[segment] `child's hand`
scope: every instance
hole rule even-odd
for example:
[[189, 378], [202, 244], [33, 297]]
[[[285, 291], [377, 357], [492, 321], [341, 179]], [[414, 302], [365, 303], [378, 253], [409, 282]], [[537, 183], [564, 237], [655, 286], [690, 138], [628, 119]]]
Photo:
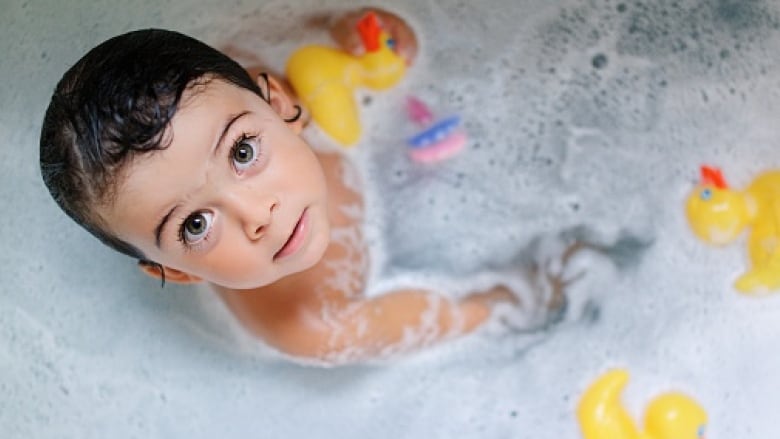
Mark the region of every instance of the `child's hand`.
[[507, 303], [517, 305], [521, 302], [519, 297], [507, 287], [503, 285], [497, 285], [490, 289], [485, 291], [470, 294], [463, 299], [464, 302], [470, 302], [481, 303], [490, 306], [500, 303]]
[[378, 8], [364, 8], [347, 13], [336, 20], [330, 28], [330, 33], [333, 39], [345, 50], [354, 55], [361, 55], [364, 51], [363, 43], [357, 30], [357, 22], [368, 12], [374, 12], [385, 30], [390, 34], [395, 41], [395, 52], [405, 60], [407, 65], [411, 65], [415, 58], [418, 50], [417, 38], [407, 23], [397, 15]]

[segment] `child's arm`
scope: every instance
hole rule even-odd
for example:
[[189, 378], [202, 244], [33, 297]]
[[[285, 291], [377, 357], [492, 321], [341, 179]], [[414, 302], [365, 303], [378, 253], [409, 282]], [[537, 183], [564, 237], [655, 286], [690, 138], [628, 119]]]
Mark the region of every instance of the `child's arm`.
[[288, 319], [276, 319], [275, 328], [266, 326], [265, 337], [267, 341], [287, 354], [335, 365], [386, 357], [392, 354], [412, 350], [471, 332], [487, 320], [495, 302], [515, 302], [515, 296], [505, 288], [497, 287], [487, 291], [471, 295], [460, 301], [422, 290], [402, 290], [371, 298], [329, 300], [321, 310], [301, 310], [288, 314]]

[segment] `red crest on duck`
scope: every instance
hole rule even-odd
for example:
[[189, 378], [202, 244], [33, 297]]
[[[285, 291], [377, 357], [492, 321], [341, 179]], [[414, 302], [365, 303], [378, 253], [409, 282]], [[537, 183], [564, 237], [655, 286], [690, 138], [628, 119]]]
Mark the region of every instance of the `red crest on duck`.
[[701, 184], [714, 186], [719, 189], [727, 189], [728, 185], [719, 168], [703, 165], [701, 168]]

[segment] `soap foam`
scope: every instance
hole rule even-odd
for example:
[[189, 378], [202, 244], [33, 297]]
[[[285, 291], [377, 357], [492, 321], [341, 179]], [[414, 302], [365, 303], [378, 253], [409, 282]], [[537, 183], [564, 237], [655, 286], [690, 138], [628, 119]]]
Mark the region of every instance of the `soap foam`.
[[[339, 1], [268, 2], [197, 2], [92, 3], [88, 8], [59, 2], [11, 2], [4, 11], [2, 71], [14, 86], [0, 87], [0, 129], [10, 148], [2, 148], [1, 198], [13, 209], [0, 233], [4, 242], [25, 242], [5, 249], [0, 336], [8, 354], [2, 356], [4, 401], [0, 429], [19, 437], [97, 437], [256, 436], [260, 430], [276, 437], [324, 436], [355, 437], [578, 437], [574, 408], [582, 390], [607, 367], [626, 366], [632, 373], [624, 405], [636, 420], [652, 396], [674, 387], [694, 396], [709, 410], [711, 437], [777, 437], [774, 408], [780, 406], [780, 361], [774, 345], [780, 334], [779, 296], [749, 299], [735, 293], [730, 284], [746, 266], [744, 240], [724, 248], [709, 248], [691, 235], [682, 212], [684, 197], [698, 178], [699, 164], [720, 165], [731, 186], [744, 187], [762, 170], [780, 167], [778, 152], [780, 101], [780, 10], [776, 2], [723, 0], [589, 1], [502, 0], [492, 3], [406, 0], [385, 5], [408, 17], [419, 33], [422, 53], [404, 81], [387, 94], [358, 93], [365, 137], [348, 153], [366, 181], [366, 237], [372, 251], [368, 294], [379, 294], [404, 286], [426, 287], [456, 297], [508, 276], [537, 239], [578, 230], [607, 249], [608, 258], [585, 252], [569, 268], [586, 274], [570, 287], [570, 310], [581, 309], [554, 324], [515, 332], [498, 322], [480, 334], [409, 356], [389, 367], [330, 369], [297, 368], [271, 351], [263, 361], [246, 360], [258, 348], [211, 292], [198, 312], [191, 310], [188, 292], [139, 280], [131, 261], [109, 255], [51, 205], [32, 157], [44, 103], [60, 73], [88, 48], [121, 31], [152, 26], [177, 28], [221, 48], [233, 47], [248, 64], [262, 62], [281, 73], [288, 53], [302, 44], [329, 41], [322, 29], [302, 29], [299, 24], [323, 11], [345, 9]], [[406, 157], [404, 141], [412, 131], [402, 111], [404, 96], [414, 94], [440, 113], [459, 113], [471, 140], [460, 155], [432, 166], [417, 166]], [[516, 290], [530, 280], [518, 277]]]

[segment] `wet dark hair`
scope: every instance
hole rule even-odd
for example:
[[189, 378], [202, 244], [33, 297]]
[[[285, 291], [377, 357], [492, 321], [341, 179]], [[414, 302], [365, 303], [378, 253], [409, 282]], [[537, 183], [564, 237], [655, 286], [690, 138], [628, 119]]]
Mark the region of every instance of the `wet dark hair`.
[[219, 79], [253, 92], [268, 102], [270, 98], [238, 63], [219, 51], [195, 39], [176, 32], [156, 29], [129, 32], [112, 38], [93, 48], [65, 73], [57, 85], [43, 120], [40, 143], [40, 164], [43, 180], [54, 200], [70, 217], [105, 244], [126, 255], [138, 259], [140, 264], [156, 266], [164, 276], [162, 266], [147, 259], [139, 249], [113, 235], [97, 211], [95, 206], [111, 204], [123, 171], [135, 156], [167, 148], [170, 143], [166, 132], [185, 91], [193, 85]]

